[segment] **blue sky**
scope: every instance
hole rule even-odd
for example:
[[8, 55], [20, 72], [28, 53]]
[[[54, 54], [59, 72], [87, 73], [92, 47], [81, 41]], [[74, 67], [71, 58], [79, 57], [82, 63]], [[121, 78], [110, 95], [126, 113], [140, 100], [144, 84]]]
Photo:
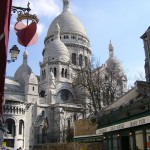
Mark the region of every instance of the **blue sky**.
[[[143, 41], [139, 38], [146, 30], [150, 25], [150, 0], [94, 0], [71, 0], [71, 11], [80, 19], [84, 26], [90, 41], [90, 47], [94, 55], [99, 59], [101, 64], [105, 62], [109, 56], [108, 49], [109, 41], [111, 40], [114, 47], [115, 55], [122, 63], [125, 71], [129, 80], [129, 84], [132, 84], [135, 80], [135, 76], [139, 77], [139, 73], [143, 72], [143, 76], [145, 76], [144, 71], [144, 57]], [[61, 13], [62, 9], [62, 0], [29, 0], [31, 9], [32, 9], [31, 13], [36, 13], [39, 19], [38, 28], [39, 39], [37, 43], [33, 46], [27, 47], [28, 55], [29, 53], [28, 63], [31, 68], [35, 74], [39, 75], [40, 73], [39, 62], [42, 61], [42, 51], [44, 47], [44, 38], [46, 37], [47, 31], [51, 22], [57, 15]], [[11, 18], [10, 32], [9, 43], [9, 50], [16, 43], [20, 50], [21, 51], [18, 57], [18, 60], [13, 63], [7, 64], [6, 76], [13, 76], [17, 68], [21, 65], [22, 61], [22, 55], [25, 49], [25, 48], [17, 43], [17, 38], [13, 29], [15, 24], [17, 15], [13, 14]], [[18, 0], [13, 0], [13, 5], [18, 6], [25, 7], [28, 1], [26, 0], [22, 1]], [[10, 56], [8, 53], [8, 60]]]

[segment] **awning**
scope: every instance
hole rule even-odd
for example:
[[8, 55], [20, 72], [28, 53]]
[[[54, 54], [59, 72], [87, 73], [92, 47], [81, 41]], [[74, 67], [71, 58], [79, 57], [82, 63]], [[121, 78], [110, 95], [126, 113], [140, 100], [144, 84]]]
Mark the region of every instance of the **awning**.
[[74, 142], [85, 143], [98, 142], [104, 141], [103, 140], [103, 136], [99, 135], [88, 135], [84, 136], [75, 136], [74, 138]]
[[111, 125], [97, 129], [96, 132], [97, 135], [103, 135], [103, 133], [115, 131], [124, 129], [138, 126], [143, 125], [150, 123], [150, 113], [148, 110], [148, 112], [140, 114], [141, 115], [137, 115], [129, 118], [129, 120], [127, 117], [126, 121], [119, 121], [119, 123], [116, 122]]

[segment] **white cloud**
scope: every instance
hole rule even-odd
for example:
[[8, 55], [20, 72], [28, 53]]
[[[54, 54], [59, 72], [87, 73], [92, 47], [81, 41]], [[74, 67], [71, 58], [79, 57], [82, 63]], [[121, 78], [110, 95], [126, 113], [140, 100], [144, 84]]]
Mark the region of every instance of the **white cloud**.
[[[60, 9], [56, 3], [55, 4], [54, 0], [33, 0], [31, 1], [32, 0], [28, 1], [30, 2], [31, 13], [33, 13], [37, 15], [39, 17], [43, 16], [50, 17], [58, 15], [60, 13]], [[14, 0], [13, 2], [13, 6], [23, 7], [27, 7], [28, 0], [20, 1], [18, 0]]]
[[37, 28], [37, 32], [39, 36], [43, 33], [45, 28], [44, 25], [45, 24], [38, 23]]
[[[13, 4], [12, 4], [13, 6], [22, 7], [26, 8], [28, 3], [28, 1], [29, 1], [31, 10], [30, 13], [32, 14], [36, 14], [39, 19], [40, 20], [44, 19], [41, 17], [46, 17], [48, 18], [58, 16], [56, 15], [60, 14], [60, 10], [61, 11], [59, 7], [55, 1], [56, 0], [23, 0], [24, 1], [17, 0], [13, 0]], [[48, 25], [43, 23], [46, 21], [42, 20], [45, 21], [42, 23], [38, 23], [37, 26], [37, 31], [39, 36], [44, 32], [48, 31], [47, 30], [46, 26]], [[13, 14], [11, 18], [10, 30], [11, 29], [12, 31], [14, 28], [15, 23], [17, 22], [16, 17], [17, 19], [17, 14]], [[26, 24], [27, 23], [23, 22], [24, 23]]]

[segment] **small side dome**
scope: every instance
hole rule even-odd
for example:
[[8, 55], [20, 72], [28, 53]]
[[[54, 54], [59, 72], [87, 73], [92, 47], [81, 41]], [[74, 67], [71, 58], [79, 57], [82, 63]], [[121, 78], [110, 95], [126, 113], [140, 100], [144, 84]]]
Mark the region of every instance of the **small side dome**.
[[121, 63], [114, 55], [114, 47], [112, 45], [111, 40], [110, 42], [108, 50], [109, 48], [109, 57], [107, 61], [106, 60], [106, 64], [109, 69], [118, 73], [121, 75], [123, 75], [124, 74], [123, 67]]
[[14, 77], [20, 84], [24, 84], [26, 77], [32, 73], [32, 71], [30, 67], [28, 66], [27, 61], [28, 55], [27, 51], [24, 51], [23, 56], [23, 62], [21, 66], [16, 70]]
[[[119, 71], [123, 72], [123, 67], [119, 60], [117, 60], [117, 58], [113, 56], [113, 57], [110, 58], [106, 61], [107, 67], [111, 69], [115, 71], [118, 71], [121, 72]], [[116, 70], [114, 70], [114, 69], [115, 69]]]
[[51, 59], [49, 60], [56, 61], [60, 61], [69, 62], [70, 58], [69, 50], [67, 48], [63, 42], [61, 42], [60, 37], [60, 28], [57, 22], [55, 25], [54, 37], [54, 41], [49, 42], [46, 46], [43, 52], [44, 56], [44, 57], [48, 57]]
[[33, 84], [38, 84], [38, 80], [36, 76], [32, 73], [27, 77], [26, 84], [30, 84], [28, 83]]

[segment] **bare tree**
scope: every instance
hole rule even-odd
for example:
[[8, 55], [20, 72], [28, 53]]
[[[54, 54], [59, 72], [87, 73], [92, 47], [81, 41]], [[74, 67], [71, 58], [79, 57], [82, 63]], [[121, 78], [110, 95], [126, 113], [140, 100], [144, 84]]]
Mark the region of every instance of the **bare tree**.
[[86, 106], [87, 110], [88, 108], [89, 113], [96, 115], [100, 112], [104, 106], [108, 105], [123, 94], [123, 84], [125, 80], [126, 82], [126, 77], [125, 77], [123, 72], [122, 71], [119, 63], [117, 62], [110, 63], [112, 62], [110, 62], [106, 64], [101, 66], [102, 67], [96, 67], [98, 66], [94, 59], [92, 59], [86, 67], [82, 67], [77, 70], [76, 71], [76, 77], [75, 75], [73, 82], [73, 86], [77, 89], [77, 99], [83, 100], [83, 102]]

